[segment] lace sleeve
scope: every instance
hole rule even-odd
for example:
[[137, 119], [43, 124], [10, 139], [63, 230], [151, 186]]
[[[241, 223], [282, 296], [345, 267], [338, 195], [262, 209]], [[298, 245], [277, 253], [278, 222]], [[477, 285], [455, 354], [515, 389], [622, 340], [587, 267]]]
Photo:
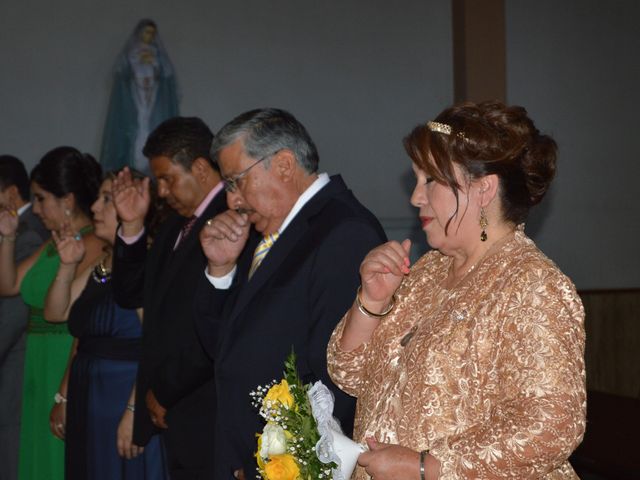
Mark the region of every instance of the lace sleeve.
[[364, 373], [364, 367], [367, 347], [366, 343], [351, 351], [347, 352], [340, 349], [339, 344], [345, 325], [345, 315], [335, 329], [330, 339], [327, 350], [327, 362], [329, 375], [334, 383], [342, 390], [352, 396], [358, 397], [360, 383]]

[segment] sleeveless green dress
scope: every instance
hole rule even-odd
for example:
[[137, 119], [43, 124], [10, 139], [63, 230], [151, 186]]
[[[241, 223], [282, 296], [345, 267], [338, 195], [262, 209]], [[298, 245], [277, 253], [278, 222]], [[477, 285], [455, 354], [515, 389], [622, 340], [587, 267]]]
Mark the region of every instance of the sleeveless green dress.
[[53, 398], [59, 387], [69, 356], [72, 338], [68, 331], [66, 323], [56, 324], [46, 322], [43, 317], [44, 302], [50, 285], [56, 276], [60, 260], [53, 242], [45, 247], [40, 256], [24, 277], [20, 287], [20, 291], [23, 299], [30, 309], [25, 358], [20, 443], [20, 452], [19, 475], [20, 480], [64, 480], [64, 442], [53, 436], [49, 426], [49, 416], [53, 403]]

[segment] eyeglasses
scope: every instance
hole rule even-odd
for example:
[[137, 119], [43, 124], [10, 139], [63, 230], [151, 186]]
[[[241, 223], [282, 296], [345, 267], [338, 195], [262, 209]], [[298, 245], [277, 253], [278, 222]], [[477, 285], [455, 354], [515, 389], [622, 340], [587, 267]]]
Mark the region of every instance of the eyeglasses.
[[224, 184], [224, 188], [226, 192], [233, 193], [237, 191], [238, 187], [238, 181], [247, 175], [250, 170], [257, 165], [267, 159], [277, 154], [280, 150], [277, 151], [264, 156], [255, 162], [247, 168], [239, 173], [230, 177], [222, 177]]

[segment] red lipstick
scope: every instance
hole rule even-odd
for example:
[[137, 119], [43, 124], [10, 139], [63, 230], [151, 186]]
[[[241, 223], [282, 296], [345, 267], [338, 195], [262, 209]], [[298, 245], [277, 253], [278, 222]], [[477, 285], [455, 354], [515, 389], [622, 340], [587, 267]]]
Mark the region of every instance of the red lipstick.
[[433, 219], [433, 217], [430, 217], [420, 216], [420, 220], [423, 228], [425, 228]]

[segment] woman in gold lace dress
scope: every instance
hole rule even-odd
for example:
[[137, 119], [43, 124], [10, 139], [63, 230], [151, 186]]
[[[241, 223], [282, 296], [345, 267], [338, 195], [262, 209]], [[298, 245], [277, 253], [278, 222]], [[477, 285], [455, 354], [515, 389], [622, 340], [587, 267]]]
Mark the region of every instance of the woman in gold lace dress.
[[361, 265], [361, 286], [355, 301], [334, 332], [328, 348], [329, 371], [335, 384], [358, 398], [354, 439], [368, 443], [369, 451], [361, 454], [354, 479], [476, 479], [577, 478], [567, 459], [580, 442], [585, 428], [584, 312], [573, 283], [527, 238], [522, 224], [530, 208], [542, 199], [555, 173], [556, 143], [549, 137], [539, 133], [523, 108], [488, 102], [478, 104], [466, 103], [444, 110], [434, 121], [418, 126], [403, 140], [417, 179], [412, 198], [432, 250], [409, 268], [410, 241], [390, 242], [371, 251]]

